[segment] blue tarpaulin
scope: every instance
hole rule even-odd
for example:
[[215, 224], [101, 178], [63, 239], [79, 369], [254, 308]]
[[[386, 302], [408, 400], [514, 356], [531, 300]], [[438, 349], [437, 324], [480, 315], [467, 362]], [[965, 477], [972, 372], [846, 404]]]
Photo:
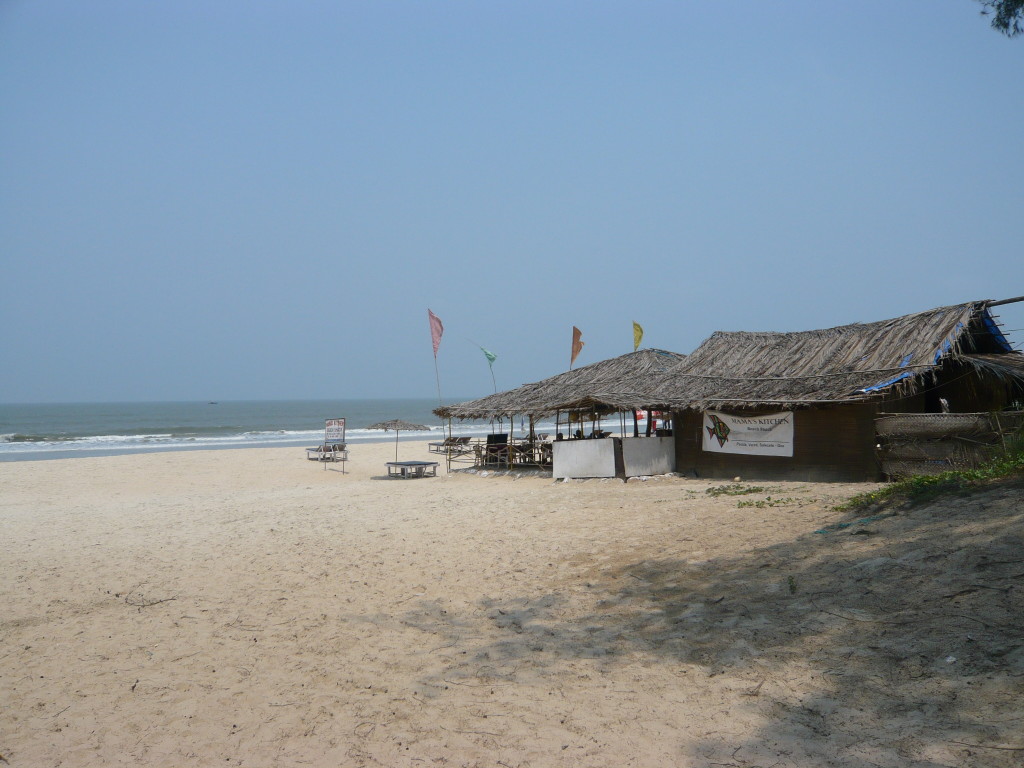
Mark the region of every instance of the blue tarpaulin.
[[867, 393], [880, 390], [890, 386], [900, 381], [915, 375], [913, 372], [904, 372], [892, 378], [857, 391], [863, 393]]
[[982, 321], [985, 326], [992, 334], [1003, 348], [1003, 350], [1008, 352], [1013, 351], [1013, 348], [1001, 331], [987, 309], [982, 313]]

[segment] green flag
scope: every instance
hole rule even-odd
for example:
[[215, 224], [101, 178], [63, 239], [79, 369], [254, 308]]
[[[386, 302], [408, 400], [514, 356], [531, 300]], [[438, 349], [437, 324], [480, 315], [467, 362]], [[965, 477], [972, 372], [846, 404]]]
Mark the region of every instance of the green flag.
[[479, 345], [478, 346], [484, 354], [488, 362], [490, 371], [492, 376], [492, 385], [493, 383], [495, 394], [497, 391], [496, 380], [495, 380], [493, 368], [493, 364], [497, 357], [494, 353]]

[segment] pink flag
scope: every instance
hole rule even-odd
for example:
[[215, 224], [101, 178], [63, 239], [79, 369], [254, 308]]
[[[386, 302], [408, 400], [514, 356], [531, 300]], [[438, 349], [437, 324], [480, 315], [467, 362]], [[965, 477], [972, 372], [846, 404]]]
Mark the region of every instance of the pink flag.
[[442, 335], [444, 330], [442, 321], [428, 307], [428, 316], [430, 327], [434, 356], [437, 357], [438, 350]]

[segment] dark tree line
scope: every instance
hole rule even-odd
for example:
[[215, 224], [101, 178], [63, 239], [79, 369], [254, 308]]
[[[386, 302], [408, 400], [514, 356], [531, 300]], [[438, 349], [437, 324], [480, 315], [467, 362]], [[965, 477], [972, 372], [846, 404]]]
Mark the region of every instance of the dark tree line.
[[982, 15], [991, 16], [991, 24], [993, 28], [1009, 37], [1014, 37], [1024, 32], [1024, 0], [976, 0], [983, 6]]

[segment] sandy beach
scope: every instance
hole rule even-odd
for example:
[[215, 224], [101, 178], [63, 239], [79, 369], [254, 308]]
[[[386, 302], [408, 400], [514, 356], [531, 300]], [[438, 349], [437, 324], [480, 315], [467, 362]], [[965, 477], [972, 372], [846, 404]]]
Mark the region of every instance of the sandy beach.
[[[1024, 759], [1024, 646], [1019, 635], [1024, 543], [1021, 487], [994, 486], [967, 505], [890, 510], [863, 521], [832, 509], [837, 502], [874, 486], [743, 482], [726, 494], [724, 483], [669, 475], [645, 479], [556, 482], [541, 474], [443, 472], [436, 479], [396, 480], [384, 477], [394, 443], [353, 445], [348, 466], [315, 464], [296, 448], [202, 451], [0, 464], [0, 701], [0, 755], [9, 766], [506, 766], [1011, 766]], [[401, 443], [400, 458], [429, 458], [426, 443]]]

